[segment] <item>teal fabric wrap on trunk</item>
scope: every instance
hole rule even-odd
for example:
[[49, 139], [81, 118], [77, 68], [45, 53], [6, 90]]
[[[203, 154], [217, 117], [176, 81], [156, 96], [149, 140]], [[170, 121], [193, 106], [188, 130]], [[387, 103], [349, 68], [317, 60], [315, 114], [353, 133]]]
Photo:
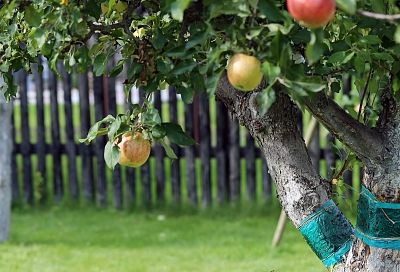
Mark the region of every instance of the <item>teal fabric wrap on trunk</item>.
[[391, 203], [379, 201], [366, 187], [362, 186], [358, 205], [357, 222], [354, 234], [366, 244], [375, 247], [389, 249], [395, 249], [400, 250], [400, 203]]
[[307, 242], [326, 267], [330, 267], [339, 262], [342, 258], [351, 248], [353, 235], [353, 228], [332, 200], [328, 200], [312, 214], [303, 220], [299, 227], [299, 230]]

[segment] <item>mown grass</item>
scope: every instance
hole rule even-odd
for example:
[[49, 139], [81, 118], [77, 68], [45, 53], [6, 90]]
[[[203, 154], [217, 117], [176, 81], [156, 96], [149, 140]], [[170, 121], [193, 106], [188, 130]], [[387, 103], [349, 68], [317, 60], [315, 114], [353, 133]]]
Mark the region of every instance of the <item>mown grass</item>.
[[92, 272], [96, 271], [119, 272], [131, 271], [138, 272], [197, 271], [201, 272], [224, 271], [248, 271], [313, 272], [326, 271], [292, 225], [288, 225], [281, 244], [277, 249], [271, 249], [270, 244], [278, 215], [277, 208], [241, 207], [229, 207], [200, 211], [166, 209], [149, 211], [139, 210], [132, 212], [117, 212], [88, 208], [75, 210], [62, 208], [53, 208], [49, 210], [17, 210], [13, 213], [11, 235], [9, 242], [0, 246], [0, 271], [22, 272]]

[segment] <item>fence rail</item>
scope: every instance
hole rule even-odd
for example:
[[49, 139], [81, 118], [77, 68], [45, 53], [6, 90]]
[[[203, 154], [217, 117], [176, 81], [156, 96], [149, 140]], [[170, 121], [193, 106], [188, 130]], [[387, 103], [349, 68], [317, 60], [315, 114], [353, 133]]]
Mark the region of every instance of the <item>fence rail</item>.
[[[12, 162], [13, 168], [13, 201], [31, 204], [66, 201], [95, 203], [102, 207], [112, 205], [118, 209], [135, 205], [149, 206], [169, 202], [204, 206], [243, 199], [256, 200], [265, 200], [271, 198], [273, 189], [267, 166], [251, 136], [232, 118], [222, 103], [208, 99], [205, 95], [197, 95], [192, 104], [184, 105], [172, 87], [168, 91], [156, 92], [153, 98], [154, 106], [160, 111], [163, 120], [181, 123], [189, 135], [195, 139], [197, 144], [187, 148], [173, 147], [178, 156], [178, 160], [172, 162], [167, 159], [161, 146], [157, 144], [153, 146], [150, 160], [139, 169], [126, 168], [117, 166], [113, 172], [105, 168], [103, 153], [106, 138], [98, 139], [90, 146], [79, 144], [77, 138], [85, 136], [95, 120], [102, 119], [105, 115], [123, 112], [128, 107], [120, 102], [121, 81], [115, 78], [93, 77], [90, 73], [69, 75], [60, 67], [61, 75], [60, 79], [46, 67], [45, 63], [43, 73], [34, 68], [31, 76], [21, 72], [16, 75], [19, 88], [19, 97], [14, 101], [13, 126], [14, 145]], [[332, 168], [338, 159], [329, 144], [335, 139], [329, 134], [321, 141], [326, 133], [319, 127], [308, 150], [317, 171], [322, 171], [324, 176], [330, 176]], [[351, 172], [347, 172], [344, 177], [347, 184], [353, 184]], [[135, 101], [141, 101], [141, 92], [134, 92], [131, 99]], [[301, 128], [303, 119], [300, 115], [299, 125]]]

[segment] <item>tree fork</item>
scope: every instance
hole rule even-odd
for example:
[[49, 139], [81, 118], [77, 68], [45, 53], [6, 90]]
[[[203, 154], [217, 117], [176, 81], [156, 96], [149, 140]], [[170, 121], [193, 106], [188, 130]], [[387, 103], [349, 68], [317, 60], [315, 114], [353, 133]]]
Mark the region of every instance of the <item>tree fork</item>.
[[311, 98], [306, 98], [304, 102], [306, 106], [316, 119], [318, 119], [332, 134], [356, 153], [364, 162], [368, 162], [372, 160], [376, 161], [380, 160], [384, 151], [383, 146], [383, 140], [381, 135], [376, 130], [365, 125], [353, 118], [323, 92], [315, 93], [315, 96]]
[[281, 91], [277, 91], [277, 98], [275, 102], [271, 107], [266, 115], [262, 116], [258, 111], [258, 107], [256, 104], [256, 93], [248, 93], [238, 92], [229, 84], [225, 72], [219, 82], [216, 92], [217, 98], [221, 100], [240, 122], [245, 125], [260, 147], [268, 162], [271, 174], [276, 183], [279, 197], [283, 207], [290, 218], [297, 227], [303, 219], [314, 211], [329, 199], [328, 189], [329, 183], [321, 179], [312, 166], [304, 141], [298, 130], [296, 122], [296, 115], [297, 109], [288, 96]]
[[[296, 126], [296, 108], [288, 96], [281, 91], [277, 90], [277, 99], [264, 117], [258, 111], [255, 98], [257, 94], [253, 92], [249, 93], [237, 92], [229, 83], [224, 73], [219, 81], [215, 96], [221, 100], [240, 122], [245, 125], [260, 147], [270, 167], [271, 174], [275, 181], [279, 198], [285, 212], [297, 228], [302, 220], [312, 213], [329, 199], [329, 184], [320, 178], [313, 168], [304, 142]], [[354, 239], [350, 251], [346, 253], [342, 260], [334, 267], [333, 271], [338, 272], [379, 272], [400, 271], [400, 252], [396, 250], [385, 249], [370, 247], [358, 239]]]

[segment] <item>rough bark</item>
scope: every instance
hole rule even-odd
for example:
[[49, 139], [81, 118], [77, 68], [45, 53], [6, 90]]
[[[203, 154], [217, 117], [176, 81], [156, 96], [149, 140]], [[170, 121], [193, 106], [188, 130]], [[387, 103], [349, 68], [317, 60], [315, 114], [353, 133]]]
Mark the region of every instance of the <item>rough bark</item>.
[[11, 169], [12, 135], [11, 119], [12, 107], [11, 103], [6, 103], [3, 94], [0, 94], [0, 122], [1, 126], [0, 135], [0, 141], [1, 145], [0, 154], [0, 242], [5, 241], [8, 237], [10, 218], [11, 194]]
[[278, 195], [282, 205], [289, 217], [296, 226], [308, 215], [315, 211], [322, 204], [329, 199], [326, 183], [321, 179], [312, 166], [304, 141], [296, 125], [297, 115], [297, 109], [288, 96], [282, 92], [277, 92], [277, 98], [275, 102], [271, 107], [266, 115], [262, 116], [259, 112], [256, 102], [256, 93], [248, 93], [238, 92], [229, 85], [225, 75], [220, 79], [216, 94], [218, 99], [222, 101], [234, 115], [238, 119], [241, 124], [245, 125], [261, 149], [269, 165], [270, 173], [276, 183]]
[[[399, 174], [400, 164], [400, 111], [399, 107], [391, 96], [390, 92], [384, 92], [381, 100], [383, 104], [383, 110], [381, 113], [377, 128], [382, 136], [382, 143], [381, 147], [385, 151], [379, 160], [363, 160], [365, 167], [365, 173], [363, 183], [379, 200], [386, 202], [400, 202], [400, 178]], [[368, 246], [357, 239], [353, 245], [352, 249], [347, 257], [346, 263], [336, 267], [335, 271], [340, 272], [354, 271], [359, 272], [400, 272], [400, 251], [383, 249]]]
[[[228, 82], [224, 74], [219, 81], [216, 95], [249, 131], [256, 140], [269, 164], [272, 176], [276, 183], [277, 192], [281, 203], [288, 216], [296, 227], [308, 215], [315, 211], [319, 206], [329, 199], [330, 185], [318, 176], [313, 168], [303, 140], [296, 126], [296, 108], [287, 95], [281, 91], [277, 90], [277, 98], [275, 102], [264, 116], [259, 113], [256, 104], [256, 93], [245, 93], [236, 91]], [[363, 161], [365, 168], [364, 184], [380, 199], [399, 202], [399, 180], [398, 169], [400, 169], [400, 114], [397, 122], [392, 122], [383, 129], [377, 130], [371, 129], [359, 124], [331, 101], [320, 99], [318, 106], [313, 107], [312, 113], [325, 124], [327, 128], [347, 145], [353, 148]], [[352, 248], [333, 270], [340, 272], [360, 271], [367, 272], [400, 272], [400, 251], [380, 249], [367, 246], [359, 240], [355, 239]]]
[[335, 137], [348, 146], [361, 158], [366, 161], [371, 160], [380, 160], [384, 151], [383, 146], [383, 140], [380, 134], [375, 130], [364, 125], [353, 118], [323, 92], [315, 93], [315, 96], [305, 99], [305, 105], [309, 110]]

